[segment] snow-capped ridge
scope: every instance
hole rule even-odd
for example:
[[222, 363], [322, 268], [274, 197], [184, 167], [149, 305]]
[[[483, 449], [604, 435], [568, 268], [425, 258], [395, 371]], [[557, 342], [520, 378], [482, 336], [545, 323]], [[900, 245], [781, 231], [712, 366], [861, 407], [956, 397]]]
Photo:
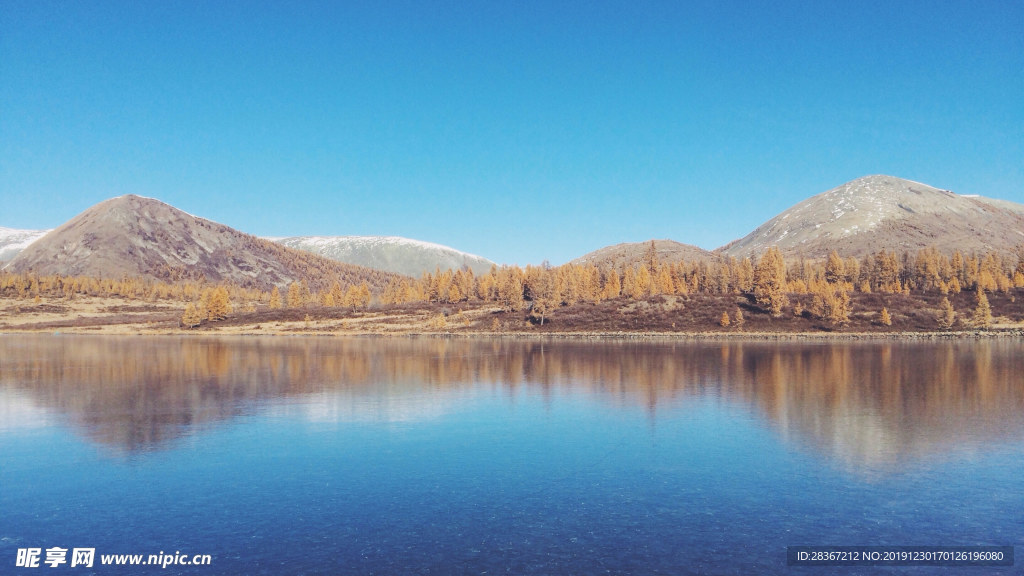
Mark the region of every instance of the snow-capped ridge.
[[278, 238], [269, 236], [263, 238], [285, 246], [310, 252], [341, 262], [358, 265], [385, 271], [414, 276], [438, 270], [469, 268], [476, 274], [486, 273], [495, 263], [480, 256], [461, 251], [451, 247], [435, 243], [396, 236], [350, 236], [302, 236]]
[[7, 262], [13, 259], [18, 254], [37, 240], [52, 230], [25, 230], [8, 228], [0, 226], [0, 262]]
[[340, 236], [304, 236], [282, 237], [262, 237], [267, 240], [278, 242], [295, 238], [300, 238], [310, 245], [321, 246], [327, 246], [341, 242], [345, 242], [357, 245], [361, 244], [370, 246], [391, 245], [402, 245], [426, 249], [457, 252], [467, 257], [483, 259], [481, 256], [462, 251], [449, 246], [431, 242], [397, 236], [374, 236], [352, 235], [342, 235]]

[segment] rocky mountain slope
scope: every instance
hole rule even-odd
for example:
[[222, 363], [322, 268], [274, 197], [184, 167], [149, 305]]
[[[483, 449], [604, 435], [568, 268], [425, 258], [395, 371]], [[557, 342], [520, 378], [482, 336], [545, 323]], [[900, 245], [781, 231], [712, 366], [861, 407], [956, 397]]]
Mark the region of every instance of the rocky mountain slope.
[[[129, 195], [101, 202], [49, 233], [0, 228], [0, 261], [11, 258], [5, 270], [114, 277], [141, 276], [160, 279], [203, 278], [265, 288], [303, 278], [312, 283], [328, 281], [359, 282], [365, 280], [379, 290], [394, 273], [418, 276], [421, 272], [468, 267], [478, 275], [489, 271], [492, 261], [441, 245], [396, 237], [360, 236], [315, 236], [262, 239], [183, 212], [156, 200]], [[760, 254], [774, 244], [788, 257], [824, 258], [833, 248], [843, 255], [859, 257], [882, 249], [899, 252], [934, 247], [945, 253], [958, 249], [966, 253], [994, 250], [1007, 253], [1024, 244], [1024, 205], [1014, 202], [964, 195], [888, 175], [865, 176], [803, 201], [771, 219], [746, 236], [712, 252], [671, 240], [654, 240], [658, 259], [663, 262], [692, 261], [727, 256], [741, 257]], [[644, 241], [604, 247], [571, 262], [624, 269], [642, 262], [650, 244]]]
[[0, 262], [8, 262], [33, 242], [46, 234], [50, 230], [22, 230], [0, 227]]
[[720, 253], [740, 257], [761, 253], [772, 245], [778, 246], [786, 256], [825, 257], [833, 248], [845, 256], [861, 256], [881, 249], [912, 252], [934, 246], [945, 253], [958, 249], [965, 252], [996, 250], [1008, 251], [1024, 242], [1024, 205], [976, 196], [960, 195], [923, 184], [890, 176], [874, 175], [860, 178], [800, 202], [766, 222], [746, 236], [716, 250]]
[[127, 276], [167, 280], [204, 278], [212, 282], [228, 281], [244, 287], [266, 289], [304, 279], [315, 289], [337, 280], [344, 283], [367, 282], [379, 290], [393, 275], [387, 273], [341, 263], [280, 245], [186, 213], [160, 201], [133, 195], [125, 195], [96, 204], [28, 246], [6, 266], [5, 270], [16, 272], [32, 271], [43, 274], [82, 275], [112, 278]]
[[464, 267], [471, 269], [477, 275], [486, 274], [495, 263], [482, 257], [467, 253], [442, 245], [399, 237], [387, 236], [298, 236], [283, 238], [266, 238], [285, 246], [314, 253], [337, 261], [410, 276], [419, 276], [424, 272], [434, 272], [437, 268], [457, 270]]

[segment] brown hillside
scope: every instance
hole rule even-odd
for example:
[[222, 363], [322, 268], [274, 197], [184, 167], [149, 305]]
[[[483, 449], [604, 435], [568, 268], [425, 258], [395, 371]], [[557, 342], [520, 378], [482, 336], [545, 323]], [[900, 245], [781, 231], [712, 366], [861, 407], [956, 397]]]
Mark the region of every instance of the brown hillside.
[[310, 253], [288, 248], [184, 212], [157, 200], [127, 194], [96, 204], [36, 241], [18, 255], [5, 269], [12, 272], [117, 278], [125, 276], [171, 281], [181, 279], [205, 279], [212, 282], [229, 282], [241, 286], [266, 290], [305, 279], [314, 290], [329, 287], [335, 280], [344, 284], [366, 282], [378, 292], [395, 275], [357, 266], [339, 263]]
[[773, 245], [779, 247], [784, 255], [823, 258], [833, 249], [844, 255], [860, 257], [882, 249], [899, 252], [915, 252], [923, 248], [933, 247], [946, 254], [958, 249], [965, 253], [994, 251], [1006, 253], [1024, 242], [1024, 205], [976, 196], [960, 195], [923, 184], [890, 176], [874, 175], [858, 179], [803, 201], [764, 223], [748, 235], [716, 250], [720, 253], [740, 257], [760, 254]]
[[571, 261], [570, 264], [581, 265], [591, 264], [603, 268], [609, 268], [621, 271], [642, 263], [652, 241], [654, 242], [658, 261], [664, 263], [677, 263], [681, 261], [690, 262], [718, 258], [715, 254], [702, 249], [696, 246], [684, 244], [671, 240], [666, 239], [635, 243], [623, 243], [605, 247], [587, 254]]

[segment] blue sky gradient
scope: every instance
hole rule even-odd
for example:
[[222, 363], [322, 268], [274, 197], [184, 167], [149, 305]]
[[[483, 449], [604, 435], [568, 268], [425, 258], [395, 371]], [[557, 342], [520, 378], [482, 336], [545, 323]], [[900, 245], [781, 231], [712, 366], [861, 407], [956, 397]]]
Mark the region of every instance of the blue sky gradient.
[[866, 174], [891, 174], [955, 191], [1024, 202], [1024, 3], [1018, 1], [964, 2], [722, 2], [59, 2], [4, 0], [0, 3], [0, 225], [19, 228], [52, 228], [104, 198], [130, 193], [151, 196], [198, 215], [259, 235], [386, 234], [439, 242], [505, 263], [561, 263], [608, 244], [667, 237], [713, 250], [805, 198]]

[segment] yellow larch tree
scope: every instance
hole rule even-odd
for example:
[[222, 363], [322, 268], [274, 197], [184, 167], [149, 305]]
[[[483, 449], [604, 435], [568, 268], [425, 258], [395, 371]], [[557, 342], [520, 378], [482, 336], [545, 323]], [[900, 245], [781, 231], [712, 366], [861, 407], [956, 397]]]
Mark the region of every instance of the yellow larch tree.
[[224, 286], [220, 286], [208, 290], [204, 295], [204, 302], [208, 320], [215, 321], [226, 319], [231, 313], [232, 309], [228, 289]]
[[753, 285], [754, 295], [756, 302], [770, 312], [771, 316], [779, 316], [784, 306], [788, 305], [788, 299], [786, 295], [786, 272], [784, 259], [778, 248], [773, 246], [766, 251], [758, 261], [754, 271]]
[[305, 305], [305, 298], [303, 292], [302, 286], [298, 281], [294, 281], [289, 285], [287, 297], [287, 306], [290, 308], [299, 308]]
[[988, 328], [992, 326], [993, 318], [991, 308], [985, 292], [979, 289], [977, 293], [977, 304], [972, 317], [973, 322], [976, 327], [983, 328]]
[[828, 283], [835, 284], [846, 281], [846, 269], [845, 262], [841, 259], [836, 251], [832, 250], [828, 255], [825, 270], [825, 278]]
[[622, 287], [618, 272], [612, 268], [605, 271], [605, 280], [601, 292], [601, 299], [604, 300], [614, 299], [619, 297], [621, 293]]
[[339, 307], [343, 305], [344, 293], [342, 289], [339, 281], [334, 281], [331, 286], [329, 292], [331, 299], [333, 303], [332, 306]]
[[951, 303], [948, 298], [943, 298], [938, 312], [936, 316], [937, 322], [940, 328], [947, 329], [951, 328], [955, 324], [956, 313]]
[[892, 320], [890, 315], [886, 307], [883, 307], [880, 313], [879, 323], [885, 326], [892, 326]]
[[190, 329], [199, 326], [204, 318], [205, 315], [199, 306], [195, 303], [188, 303], [185, 309], [181, 322], [184, 327]]

